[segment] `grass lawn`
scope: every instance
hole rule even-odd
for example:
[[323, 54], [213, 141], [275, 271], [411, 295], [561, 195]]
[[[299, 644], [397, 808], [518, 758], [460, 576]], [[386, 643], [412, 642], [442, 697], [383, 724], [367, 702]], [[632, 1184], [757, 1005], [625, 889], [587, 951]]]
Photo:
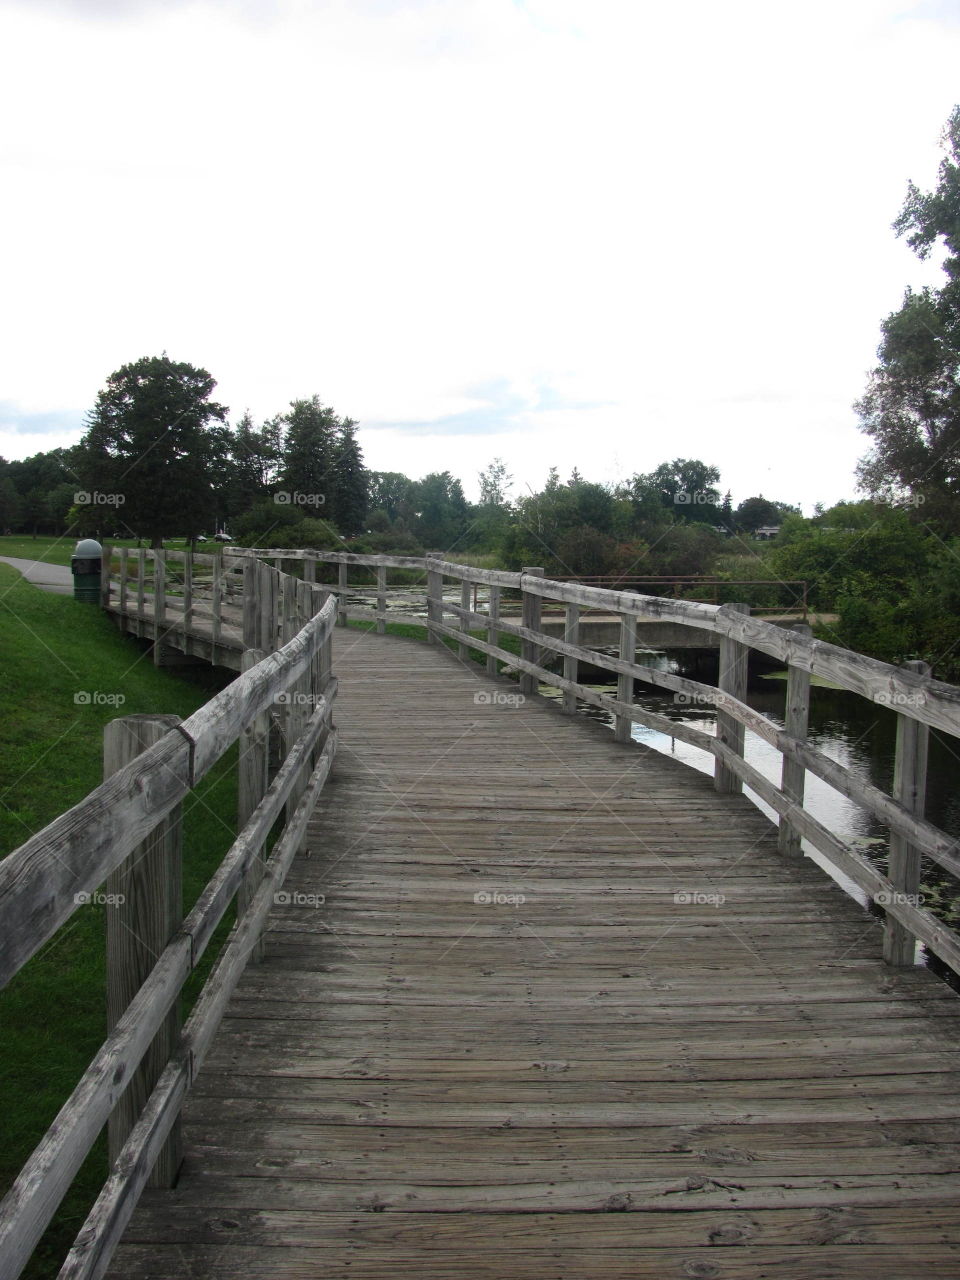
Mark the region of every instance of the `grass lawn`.
[[[233, 677], [209, 667], [156, 669], [142, 644], [122, 636], [97, 607], [27, 585], [16, 571], [0, 563], [0, 643], [4, 678], [0, 685], [0, 856], [5, 856], [101, 782], [103, 726], [114, 716], [148, 712], [172, 712], [186, 718]], [[5, 1141], [0, 1152], [0, 1187], [5, 1191], [86, 1067], [105, 1035], [104, 913], [109, 907], [82, 906], [0, 994], [0, 1110], [4, 1116]], [[184, 902], [188, 910], [233, 840], [236, 799], [234, 749], [212, 770], [184, 805]], [[54, 1276], [106, 1175], [105, 1141], [101, 1135], [24, 1275], [33, 1280]], [[227, 919], [186, 991], [187, 1007], [209, 967], [230, 923]], [[103, 700], [123, 697], [121, 706]]]
[[[45, 536], [14, 535], [0, 536], [0, 555], [27, 559], [68, 566], [78, 539], [75, 534], [66, 534], [59, 537]], [[164, 541], [164, 549], [181, 550], [187, 549], [190, 545], [184, 539], [169, 539]], [[198, 544], [197, 551], [205, 554], [215, 554], [221, 544], [214, 541]], [[117, 547], [134, 547], [138, 545], [135, 539], [111, 539], [111, 545]]]

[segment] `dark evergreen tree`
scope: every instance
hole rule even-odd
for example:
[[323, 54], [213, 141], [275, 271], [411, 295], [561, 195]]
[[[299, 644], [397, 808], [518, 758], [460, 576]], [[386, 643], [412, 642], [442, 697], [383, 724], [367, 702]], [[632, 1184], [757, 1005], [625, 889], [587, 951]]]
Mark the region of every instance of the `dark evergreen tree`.
[[333, 470], [335, 478], [331, 502], [328, 507], [328, 517], [344, 537], [355, 536], [364, 531], [367, 508], [367, 473], [363, 465], [362, 451], [356, 437], [356, 424], [352, 419], [344, 418], [339, 425], [335, 446]]
[[163, 538], [177, 532], [193, 537], [209, 522], [213, 499], [210, 474], [217, 442], [210, 425], [225, 420], [226, 408], [209, 400], [216, 383], [206, 370], [173, 361], [165, 353], [159, 357], [145, 357], [112, 373], [88, 419], [88, 430], [71, 459], [85, 490], [112, 496], [113, 523], [131, 532], [148, 536], [153, 546], [161, 547]]

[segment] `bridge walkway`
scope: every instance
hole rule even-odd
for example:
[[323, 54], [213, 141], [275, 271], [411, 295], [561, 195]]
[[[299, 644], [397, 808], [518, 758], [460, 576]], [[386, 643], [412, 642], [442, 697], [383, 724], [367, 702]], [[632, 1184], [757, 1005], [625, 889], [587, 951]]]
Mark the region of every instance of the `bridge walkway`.
[[645, 748], [618, 744], [602, 725], [563, 717], [540, 697], [516, 705], [516, 685], [490, 679], [442, 649], [350, 629], [336, 632], [340, 750], [308, 835], [272, 915], [263, 963], [248, 967], [184, 1110], [186, 1159], [176, 1190], [145, 1192], [108, 1274], [126, 1280], [387, 1280], [399, 1276], [625, 1280], [697, 1277], [727, 1280], [956, 1277], [960, 1272], [960, 1073], [960, 1000], [927, 970], [892, 971], [881, 962], [882, 926], [807, 860], [787, 861], [767, 820], [742, 796], [716, 794], [708, 778]]

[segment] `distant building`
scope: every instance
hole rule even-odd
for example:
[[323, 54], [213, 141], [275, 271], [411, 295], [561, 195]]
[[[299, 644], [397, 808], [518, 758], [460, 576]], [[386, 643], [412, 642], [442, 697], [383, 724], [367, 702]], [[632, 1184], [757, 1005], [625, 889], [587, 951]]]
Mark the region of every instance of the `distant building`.
[[754, 538], [761, 540], [769, 540], [775, 538], [780, 532], [782, 526], [761, 526], [754, 531]]

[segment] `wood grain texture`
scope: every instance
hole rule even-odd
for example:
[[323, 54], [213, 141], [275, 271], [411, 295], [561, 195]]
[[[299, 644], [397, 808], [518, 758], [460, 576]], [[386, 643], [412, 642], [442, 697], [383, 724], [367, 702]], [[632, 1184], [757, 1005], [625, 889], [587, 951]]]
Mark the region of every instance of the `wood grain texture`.
[[270, 918], [263, 963], [242, 976], [184, 1110], [185, 1167], [175, 1192], [146, 1191], [110, 1267], [113, 1280], [323, 1277], [631, 1277], [716, 1277], [720, 1280], [955, 1277], [960, 1271], [960, 1067], [960, 1002], [925, 969], [891, 970], [881, 962], [883, 928], [806, 859], [780, 855], [775, 830], [744, 796], [714, 793], [710, 779], [530, 696], [518, 704], [516, 683], [492, 679], [441, 648], [379, 636], [372, 632], [336, 631], [338, 760]]

